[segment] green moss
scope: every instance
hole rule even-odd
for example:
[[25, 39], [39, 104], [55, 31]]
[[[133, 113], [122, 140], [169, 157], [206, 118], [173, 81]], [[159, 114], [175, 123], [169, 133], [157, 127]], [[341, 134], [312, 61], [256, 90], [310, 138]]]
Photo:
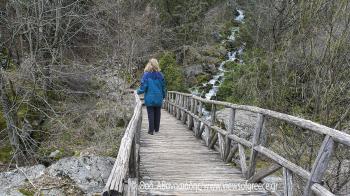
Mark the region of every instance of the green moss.
[[59, 101], [64, 99], [62, 95], [60, 93], [53, 91], [47, 91], [47, 95], [49, 100], [52, 100]]
[[22, 105], [21, 108], [20, 106], [17, 112], [17, 115], [20, 120], [20, 121], [24, 121], [23, 120], [28, 114], [29, 110], [27, 106], [26, 105]]
[[68, 130], [66, 132], [65, 130], [63, 134], [62, 135], [62, 140], [67, 141], [71, 141], [72, 137], [72, 133]]
[[6, 146], [1, 148], [0, 149], [0, 162], [2, 162], [6, 163], [10, 161], [12, 156], [12, 150], [11, 146]]
[[41, 156], [45, 156], [43, 157], [48, 156], [49, 156], [50, 153], [56, 150], [56, 148], [52, 148], [42, 147], [38, 149], [38, 154]]
[[38, 154], [42, 157], [47, 157], [53, 152], [57, 150], [59, 150], [59, 152], [55, 158], [55, 160], [58, 160], [64, 157], [73, 156], [75, 155], [75, 151], [72, 151], [71, 149], [63, 147], [58, 148], [52, 147], [40, 147], [38, 151]]
[[[0, 129], [3, 130], [7, 127], [6, 121], [3, 114], [4, 113], [0, 112]], [[1, 111], [3, 110], [2, 109], [0, 106]]]
[[238, 64], [235, 62], [231, 61], [227, 61], [224, 65], [224, 69], [228, 71], [233, 70], [239, 66], [241, 65], [239, 64]]
[[23, 194], [23, 195], [28, 196], [34, 196], [35, 192], [35, 191], [23, 188], [21, 188], [17, 190]]

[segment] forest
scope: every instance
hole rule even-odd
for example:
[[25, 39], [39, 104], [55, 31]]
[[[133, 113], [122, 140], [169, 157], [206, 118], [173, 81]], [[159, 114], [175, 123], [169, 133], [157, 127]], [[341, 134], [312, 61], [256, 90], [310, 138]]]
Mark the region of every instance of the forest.
[[[167, 91], [190, 93], [208, 100], [224, 101], [236, 104], [255, 106], [299, 117], [350, 134], [350, 0], [190, 0], [0, 0], [0, 172], [7, 172], [23, 167], [42, 165], [47, 168], [63, 159], [89, 156], [98, 161], [104, 160], [112, 168], [111, 159], [116, 157], [126, 128], [133, 115], [134, 105], [133, 95], [129, 93], [129, 89], [137, 89], [145, 66], [150, 58], [157, 58], [166, 81]], [[311, 132], [282, 123], [270, 120], [265, 128], [275, 137], [267, 139], [265, 144], [306, 170], [310, 172], [323, 138]], [[323, 185], [334, 194], [338, 195], [350, 193], [350, 147], [337, 143]], [[63, 187], [62, 195], [80, 195], [101, 192], [101, 186], [93, 190], [73, 187], [72, 179], [63, 179], [56, 183], [46, 178], [34, 182], [45, 188], [53, 184]], [[31, 195], [50, 194], [24, 182], [18, 190], [10, 190], [0, 185], [0, 195]], [[296, 177], [294, 195], [301, 195], [306, 182]], [[0, 173], [0, 183], [8, 180]], [[253, 139], [248, 133], [247, 139]]]

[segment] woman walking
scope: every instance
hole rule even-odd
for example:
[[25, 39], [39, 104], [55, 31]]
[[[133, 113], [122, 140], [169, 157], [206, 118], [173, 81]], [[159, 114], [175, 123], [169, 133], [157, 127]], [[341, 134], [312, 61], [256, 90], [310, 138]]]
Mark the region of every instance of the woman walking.
[[152, 135], [154, 132], [157, 133], [159, 132], [160, 119], [161, 115], [161, 107], [166, 94], [165, 85], [165, 80], [163, 75], [160, 71], [159, 65], [157, 59], [151, 58], [144, 69], [144, 73], [141, 80], [141, 86], [137, 89], [137, 94], [144, 94], [144, 100], [147, 110], [148, 116], [149, 128], [148, 133]]

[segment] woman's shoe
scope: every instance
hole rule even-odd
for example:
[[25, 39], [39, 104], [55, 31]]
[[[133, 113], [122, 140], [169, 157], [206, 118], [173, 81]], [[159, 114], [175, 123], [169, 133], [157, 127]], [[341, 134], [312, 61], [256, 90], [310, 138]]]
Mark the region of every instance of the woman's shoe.
[[148, 131], [148, 134], [153, 135], [153, 132]]

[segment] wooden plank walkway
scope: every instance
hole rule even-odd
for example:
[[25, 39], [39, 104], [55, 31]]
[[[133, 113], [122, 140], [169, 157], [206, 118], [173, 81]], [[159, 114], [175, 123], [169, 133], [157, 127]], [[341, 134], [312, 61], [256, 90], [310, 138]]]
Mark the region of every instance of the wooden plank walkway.
[[[247, 183], [242, 175], [241, 171], [222, 161], [218, 152], [209, 149], [205, 146], [204, 141], [195, 138], [192, 131], [188, 130], [188, 128], [165, 110], [162, 110], [160, 132], [154, 135], [147, 134], [148, 127], [147, 112], [143, 107], [143, 118], [141, 134], [140, 161], [140, 187], [146, 188], [146, 186], [153, 187], [153, 189], [139, 189], [139, 195], [236, 195], [270, 195], [264, 191], [258, 192], [253, 192], [234, 190], [237, 185]], [[218, 185], [226, 185], [232, 188], [223, 190], [217, 190]], [[191, 186], [194, 188], [183, 188], [185, 189], [174, 188], [182, 185], [179, 183], [186, 183], [187, 186]], [[207, 184], [216, 188], [208, 188]], [[195, 188], [200, 188], [203, 190], [199, 190]]]

